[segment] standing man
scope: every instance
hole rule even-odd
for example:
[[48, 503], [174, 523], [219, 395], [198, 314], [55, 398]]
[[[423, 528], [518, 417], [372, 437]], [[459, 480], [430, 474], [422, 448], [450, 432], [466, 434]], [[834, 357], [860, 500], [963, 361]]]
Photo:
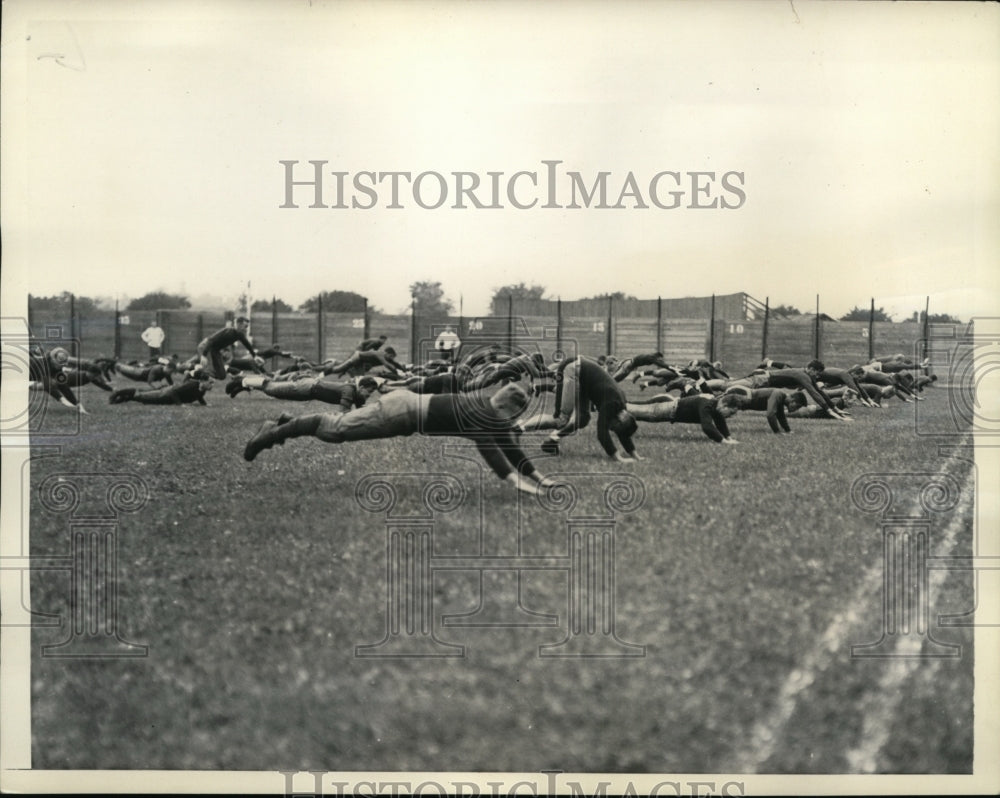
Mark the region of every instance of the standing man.
[[215, 379], [224, 380], [226, 376], [226, 365], [222, 356], [222, 350], [237, 342], [241, 343], [245, 347], [252, 357], [257, 357], [256, 352], [246, 335], [249, 324], [249, 318], [241, 316], [235, 320], [235, 326], [227, 326], [214, 333], [200, 342], [197, 348], [201, 366]]
[[165, 339], [165, 333], [155, 319], [150, 324], [141, 334], [141, 340], [149, 347], [149, 358], [150, 362], [155, 361], [161, 354], [163, 343]]

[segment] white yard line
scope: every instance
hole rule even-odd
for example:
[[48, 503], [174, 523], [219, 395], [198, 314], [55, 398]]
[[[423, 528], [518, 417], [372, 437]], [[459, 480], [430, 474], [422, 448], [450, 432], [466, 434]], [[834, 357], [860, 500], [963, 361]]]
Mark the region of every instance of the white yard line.
[[[889, 738], [890, 730], [897, 706], [904, 697], [901, 687], [918, 667], [935, 671], [940, 667], [941, 659], [930, 659], [918, 657], [923, 641], [918, 635], [902, 635], [897, 639], [896, 652], [900, 657], [886, 661], [886, 668], [876, 690], [867, 697], [863, 728], [858, 745], [845, 754], [851, 773], [879, 773], [879, 755]], [[955, 544], [957, 534], [969, 519], [957, 513], [946, 529], [939, 545], [932, 556], [947, 558]], [[936, 605], [936, 600], [950, 572], [945, 569], [931, 569], [928, 578], [928, 606], [933, 609]], [[934, 676], [932, 672], [929, 677], [933, 682]]]
[[[756, 773], [768, 761], [782, 741], [786, 725], [798, 706], [800, 697], [809, 690], [815, 680], [847, 645], [849, 631], [863, 620], [867, 622], [872, 610], [872, 596], [879, 593], [884, 577], [884, 566], [881, 559], [868, 569], [846, 609], [835, 616], [817, 643], [787, 676], [771, 713], [755, 724], [747, 748], [737, 752], [733, 766], [733, 773]], [[866, 710], [861, 741], [847, 756], [853, 772], [875, 772], [876, 756], [887, 740], [892, 712], [903, 696], [897, 689], [919, 664], [927, 665], [927, 659], [912, 658], [885, 660], [886, 670], [877, 690], [866, 701]], [[956, 515], [931, 557], [947, 556], [954, 544], [955, 535], [965, 520]], [[934, 569], [929, 576], [929, 606], [933, 607], [935, 598], [949, 572]], [[918, 654], [921, 642], [918, 637], [899, 636], [899, 654]], [[963, 462], [956, 458], [948, 458], [938, 473], [948, 474]]]

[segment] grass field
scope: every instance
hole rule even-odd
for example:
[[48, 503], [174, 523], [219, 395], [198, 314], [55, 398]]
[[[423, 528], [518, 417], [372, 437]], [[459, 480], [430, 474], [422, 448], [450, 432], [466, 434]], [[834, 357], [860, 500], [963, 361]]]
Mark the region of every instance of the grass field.
[[[563, 474], [599, 512], [598, 483], [625, 472], [639, 478], [646, 497], [639, 509], [616, 516], [614, 617], [619, 640], [644, 647], [644, 656], [617, 658], [540, 658], [538, 648], [566, 638], [570, 589], [567, 569], [522, 571], [521, 606], [551, 619], [548, 626], [451, 626], [442, 619], [475, 611], [480, 599], [510, 611], [516, 586], [514, 571], [436, 568], [433, 577], [433, 635], [442, 643], [465, 647], [463, 657], [369, 658], [355, 656], [356, 646], [380, 642], [386, 634], [387, 559], [385, 515], [364, 510], [354, 492], [368, 474], [411, 474], [400, 482], [400, 508], [416, 501], [417, 475], [452, 474], [467, 488], [464, 504], [434, 521], [434, 563], [478, 554], [560, 556], [567, 551], [566, 513], [543, 508], [483, 471], [448, 439], [418, 437], [338, 446], [297, 439], [245, 463], [242, 446], [265, 417], [325, 408], [244, 394], [231, 401], [217, 385], [206, 407], [109, 406], [99, 390], [84, 387], [80, 434], [36, 439], [30, 528], [32, 555], [66, 555], [70, 549], [69, 517], [40, 501], [38, 488], [51, 478], [82, 483], [79, 474], [133, 473], [148, 487], [149, 501], [135, 513], [119, 515], [117, 539], [118, 635], [148, 648], [148, 656], [130, 659], [61, 659], [39, 656], [40, 647], [66, 640], [71, 578], [66, 570], [32, 574], [32, 608], [63, 617], [62, 628], [37, 628], [33, 635], [33, 767], [267, 770], [412, 770], [715, 773], [969, 773], [973, 765], [973, 648], [972, 628], [938, 624], [938, 615], [967, 613], [975, 604], [969, 572], [933, 571], [930, 578], [930, 631], [937, 642], [962, 646], [960, 658], [851, 658], [852, 647], [880, 640], [883, 628], [883, 539], [877, 514], [864, 512], [851, 501], [852, 482], [863, 474], [949, 474], [961, 488], [958, 504], [949, 512], [927, 513], [918, 502], [922, 477], [892, 477], [910, 486], [896, 491], [892, 513], [929, 518], [931, 554], [959, 556], [972, 549], [973, 490], [968, 462], [940, 457], [935, 440], [915, 434], [914, 407], [894, 401], [882, 410], [854, 409], [854, 422], [792, 420], [794, 435], [771, 435], [762, 414], [741, 414], [730, 423], [740, 446], [713, 445], [697, 428], [644, 424], [635, 440], [645, 461], [619, 466], [602, 457], [592, 427], [564, 442], [559, 458], [541, 456], [538, 437], [524, 436], [525, 448], [545, 473]], [[48, 433], [74, 430], [76, 415], [50, 403], [36, 423]], [[950, 423], [946, 389], [935, 388], [918, 409], [931, 422]], [[912, 633], [886, 642], [895, 653], [928, 651]], [[59, 453], [42, 456], [45, 442], [59, 443]]]

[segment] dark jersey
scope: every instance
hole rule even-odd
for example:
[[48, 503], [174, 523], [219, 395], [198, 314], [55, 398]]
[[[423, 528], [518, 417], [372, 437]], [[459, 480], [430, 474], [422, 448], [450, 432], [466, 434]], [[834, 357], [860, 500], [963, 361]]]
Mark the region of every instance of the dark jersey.
[[456, 394], [444, 394], [429, 397], [427, 413], [421, 431], [433, 435], [451, 435], [470, 439], [474, 441], [478, 450], [491, 469], [502, 479], [517, 471], [523, 474], [533, 474], [535, 469], [514, 438], [510, 421], [502, 417], [489, 402], [468, 395]]
[[241, 343], [247, 350], [251, 356], [256, 356], [256, 352], [251, 343], [243, 332], [234, 327], [226, 327], [214, 333], [204, 340], [204, 348], [208, 351], [219, 351], [237, 342]]
[[443, 373], [424, 377], [409, 387], [410, 391], [420, 394], [455, 394], [461, 392], [462, 388], [462, 383], [455, 373]]
[[331, 404], [339, 404], [344, 412], [348, 412], [356, 407], [360, 407], [364, 404], [364, 400], [361, 396], [355, 384], [350, 382], [338, 382], [327, 380], [318, 380], [312, 387], [312, 397]]
[[786, 410], [787, 395], [783, 390], [775, 388], [764, 388], [752, 390], [749, 403], [745, 409], [766, 412], [768, 423], [773, 432], [778, 433], [783, 429], [787, 432], [791, 432], [787, 421]]
[[692, 396], [682, 398], [678, 400], [672, 423], [699, 423], [708, 437], [717, 442], [729, 437], [730, 433], [724, 417], [717, 411], [714, 400], [701, 396]]
[[133, 389], [126, 389], [114, 392], [108, 401], [112, 403], [120, 403], [126, 401], [136, 401], [143, 404], [168, 405], [177, 405], [197, 402], [203, 405], [207, 405], [201, 387], [200, 380], [188, 380], [182, 383], [159, 389], [140, 391]]
[[[575, 363], [578, 386], [578, 410], [586, 411], [589, 403], [595, 406], [598, 413], [597, 435], [599, 441], [609, 456], [614, 456], [616, 450], [610, 436], [610, 423], [621, 411], [626, 410], [626, 397], [612, 376], [600, 365], [595, 361], [585, 357], [580, 357], [574, 360], [565, 360], [559, 365], [555, 402], [556, 407], [562, 407], [562, 393], [564, 372], [569, 365]], [[628, 436], [624, 438], [619, 436], [623, 446], [628, 453], [634, 452], [635, 448]]]

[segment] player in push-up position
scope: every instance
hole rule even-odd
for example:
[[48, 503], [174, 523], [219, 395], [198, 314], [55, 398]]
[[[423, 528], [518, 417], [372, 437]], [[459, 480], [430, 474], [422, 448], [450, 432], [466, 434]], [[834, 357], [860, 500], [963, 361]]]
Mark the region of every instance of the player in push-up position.
[[514, 484], [518, 490], [538, 494], [540, 488], [557, 484], [540, 474], [519, 446], [512, 433], [512, 419], [526, 407], [529, 396], [518, 386], [509, 384], [487, 400], [474, 395], [456, 394], [427, 395], [404, 390], [396, 390], [382, 396], [379, 401], [347, 413], [314, 414], [296, 417], [283, 415], [276, 421], [266, 421], [245, 447], [244, 458], [252, 462], [261, 451], [283, 443], [290, 438], [310, 436], [331, 444], [421, 434], [459, 437], [472, 440], [483, 458], [498, 477]]
[[852, 372], [846, 369], [825, 366], [822, 361], [812, 360], [806, 368], [815, 370], [817, 381], [821, 383], [827, 395], [832, 395], [829, 389], [842, 386], [856, 394], [861, 403], [869, 407], [874, 407], [878, 406], [858, 384]]
[[560, 438], [571, 435], [589, 423], [591, 404], [595, 406], [598, 412], [597, 433], [598, 439], [608, 456], [619, 461], [627, 459], [616, 449], [609, 432], [615, 433], [627, 455], [636, 460], [644, 459], [637, 454], [632, 438], [637, 428], [636, 420], [627, 411], [625, 396], [611, 375], [596, 361], [585, 357], [563, 360], [558, 367], [555, 397], [556, 415], [539, 414], [518, 424], [515, 428], [519, 431], [555, 429], [541, 446], [545, 453], [558, 454]]
[[627, 404], [628, 411], [637, 421], [699, 424], [706, 436], [717, 443], [734, 444], [738, 443], [731, 436], [726, 420], [737, 413], [745, 396], [728, 395], [718, 398], [696, 395], [678, 399], [665, 393], [647, 399], [634, 401]]
[[47, 352], [41, 345], [33, 344], [29, 351], [29, 389], [44, 391], [65, 406], [70, 407], [81, 413], [87, 413], [71, 388], [67, 368], [70, 361], [70, 356], [67, 350], [58, 346]]
[[792, 391], [802, 391], [819, 407], [826, 411], [827, 416], [837, 420], [849, 422], [854, 421], [849, 416], [839, 411], [832, 400], [817, 383], [818, 376], [826, 368], [821, 361], [814, 360], [804, 369], [793, 368], [758, 370], [744, 379], [731, 381], [729, 387], [737, 385], [746, 385], [754, 389], [768, 387], [786, 389]]
[[792, 432], [786, 415], [788, 393], [782, 389], [776, 388], [762, 388], [754, 389], [743, 386], [729, 388], [725, 395], [738, 397], [739, 410], [765, 412], [768, 424], [773, 432], [777, 434]]

